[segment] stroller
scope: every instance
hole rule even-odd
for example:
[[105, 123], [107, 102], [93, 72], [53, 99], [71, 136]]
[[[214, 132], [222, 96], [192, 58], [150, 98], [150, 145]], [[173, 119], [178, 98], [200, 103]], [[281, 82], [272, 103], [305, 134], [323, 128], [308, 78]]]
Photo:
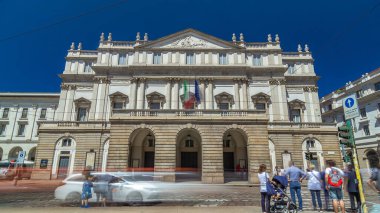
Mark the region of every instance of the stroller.
[[273, 188], [273, 192], [271, 198], [270, 212], [273, 213], [296, 213], [297, 211], [297, 207], [290, 197], [286, 194], [286, 189], [288, 185], [288, 181], [286, 177], [284, 176], [274, 176], [272, 179], [271, 184], [270, 184]]

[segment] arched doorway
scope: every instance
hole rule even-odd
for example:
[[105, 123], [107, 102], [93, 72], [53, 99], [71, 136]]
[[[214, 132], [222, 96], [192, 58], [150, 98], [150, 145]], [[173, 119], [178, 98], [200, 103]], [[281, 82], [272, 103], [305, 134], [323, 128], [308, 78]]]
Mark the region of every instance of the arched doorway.
[[76, 147], [76, 143], [74, 139], [70, 137], [64, 137], [60, 139], [59, 139], [56, 144], [55, 149], [52, 167], [52, 175], [53, 177], [62, 179], [65, 178], [73, 173], [75, 159]]
[[377, 167], [379, 163], [379, 157], [376, 151], [372, 149], [371, 149], [367, 151], [366, 150], [366, 155], [368, 168], [377, 168]]
[[2, 160], [3, 156], [3, 150], [0, 146], [0, 162]]
[[19, 152], [24, 150], [20, 147], [18, 145], [17, 147], [13, 147], [10, 151], [8, 155], [8, 159], [9, 161], [13, 160], [17, 160]]
[[130, 145], [129, 164], [128, 162], [129, 167], [135, 169], [142, 171], [154, 171], [155, 151], [155, 137], [152, 131], [147, 128], [142, 129], [138, 129], [133, 132], [130, 137]]
[[[315, 169], [318, 171], [322, 171], [322, 170], [324, 167], [324, 160], [322, 154], [323, 152], [321, 143], [317, 140], [313, 138], [308, 138], [304, 140], [302, 144], [302, 157], [304, 164], [304, 169], [308, 168], [309, 163], [315, 166]], [[305, 159], [305, 153], [309, 151], [311, 154], [312, 152], [312, 160], [311, 158], [309, 162]]]
[[109, 140], [106, 140], [106, 141], [103, 146], [103, 150], [102, 163], [102, 170], [100, 171], [104, 172], [106, 171], [107, 163], [108, 154], [109, 146]]
[[223, 137], [223, 160], [224, 176], [225, 182], [236, 181], [248, 181], [248, 167], [247, 140], [247, 136], [238, 129], [231, 129], [226, 131]]
[[33, 147], [33, 148], [29, 150], [28, 157], [27, 159], [30, 161], [34, 161], [35, 159], [36, 151], [36, 147]]
[[177, 135], [176, 144], [176, 182], [187, 181], [201, 181], [202, 163], [202, 145], [201, 141], [202, 141], [201, 137], [198, 131], [194, 129], [189, 128], [181, 130]]

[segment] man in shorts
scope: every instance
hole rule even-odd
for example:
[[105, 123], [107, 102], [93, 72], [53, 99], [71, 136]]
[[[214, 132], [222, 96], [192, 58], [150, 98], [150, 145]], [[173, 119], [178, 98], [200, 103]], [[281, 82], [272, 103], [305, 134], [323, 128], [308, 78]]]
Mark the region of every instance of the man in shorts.
[[344, 172], [340, 169], [336, 167], [335, 166], [335, 162], [333, 161], [329, 161], [328, 163], [329, 167], [327, 169], [326, 167], [325, 176], [326, 188], [329, 192], [330, 199], [333, 200], [333, 208], [335, 213], [339, 213], [339, 205], [341, 209], [341, 211], [343, 213], [345, 212], [345, 208], [343, 198], [343, 185]]

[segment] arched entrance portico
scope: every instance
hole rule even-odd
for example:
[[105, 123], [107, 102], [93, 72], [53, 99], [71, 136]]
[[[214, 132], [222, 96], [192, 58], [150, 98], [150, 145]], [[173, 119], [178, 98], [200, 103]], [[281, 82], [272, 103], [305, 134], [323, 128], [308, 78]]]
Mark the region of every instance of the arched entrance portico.
[[55, 178], [65, 178], [69, 175], [73, 173], [74, 169], [74, 165], [76, 152], [76, 143], [73, 137], [62, 137], [56, 143], [54, 155], [52, 167], [52, 177]]
[[130, 150], [128, 167], [136, 170], [147, 171], [154, 171], [155, 151], [155, 137], [153, 133], [150, 129], [146, 128], [141, 128], [133, 131], [130, 137]]
[[230, 129], [225, 132], [223, 138], [223, 162], [224, 176], [225, 182], [236, 181], [248, 181], [248, 167], [247, 140], [247, 136], [241, 130], [237, 129]]
[[8, 156], [8, 160], [17, 160], [19, 152], [24, 150], [20, 147], [18, 145], [17, 147], [13, 147], [9, 152]]
[[379, 157], [376, 151], [372, 149], [368, 149], [370, 150], [366, 150], [365, 155], [366, 153], [367, 163], [368, 168], [377, 168], [377, 167], [379, 163]]
[[176, 139], [176, 181], [201, 181], [202, 164], [202, 140], [200, 135], [198, 131], [189, 127], [188, 129], [184, 129], [179, 132]]
[[30, 149], [28, 155], [27, 159], [30, 161], [34, 161], [35, 159], [36, 151], [36, 147], [34, 147]]

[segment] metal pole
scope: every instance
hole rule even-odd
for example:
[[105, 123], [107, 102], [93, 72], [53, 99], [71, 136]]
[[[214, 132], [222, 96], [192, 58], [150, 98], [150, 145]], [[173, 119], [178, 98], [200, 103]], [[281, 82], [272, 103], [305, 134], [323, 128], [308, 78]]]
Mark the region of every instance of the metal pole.
[[353, 153], [353, 160], [356, 176], [358, 180], [358, 185], [360, 197], [363, 213], [368, 213], [368, 211], [365, 200], [363, 189], [362, 180], [360, 172], [360, 170], [357, 158], [357, 153], [356, 146], [354, 138], [353, 129], [353, 125], [351, 125], [351, 120], [348, 120], [347, 122], [347, 126], [352, 129], [352, 137], [353, 145], [352, 149]]

